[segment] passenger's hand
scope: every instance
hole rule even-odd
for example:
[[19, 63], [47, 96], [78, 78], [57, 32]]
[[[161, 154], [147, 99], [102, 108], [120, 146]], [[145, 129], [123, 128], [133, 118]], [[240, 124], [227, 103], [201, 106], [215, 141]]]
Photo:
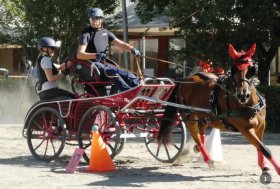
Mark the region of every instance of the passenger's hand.
[[103, 62], [106, 58], [106, 54], [102, 53], [97, 53], [96, 55], [96, 59], [94, 59], [98, 62]]
[[71, 62], [70, 60], [66, 61], [65, 63], [61, 64], [61, 69], [62, 67], [61, 72], [64, 76], [65, 76], [69, 74], [70, 74], [70, 69], [68, 68], [70, 68], [72, 63]]
[[70, 74], [70, 70], [69, 69], [65, 69], [60, 72], [65, 76], [69, 74]]
[[136, 56], [136, 57], [140, 57], [141, 55], [140, 51], [134, 48], [132, 49], [131, 50], [132, 54]]

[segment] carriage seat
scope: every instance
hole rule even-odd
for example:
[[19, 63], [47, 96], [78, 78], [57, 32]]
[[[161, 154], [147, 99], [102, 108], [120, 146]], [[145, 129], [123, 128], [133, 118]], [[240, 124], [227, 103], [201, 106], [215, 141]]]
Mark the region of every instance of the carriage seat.
[[73, 76], [81, 81], [88, 82], [99, 81], [101, 76], [100, 72], [96, 66], [94, 64], [87, 60], [72, 59], [71, 62], [72, 63], [71, 66], [70, 71], [73, 75]]
[[[101, 73], [99, 69], [96, 66], [96, 65], [89, 60], [72, 59], [71, 62], [71, 66], [70, 71], [74, 77], [72, 81], [72, 87], [74, 94], [75, 92], [73, 87], [73, 83], [78, 83], [84, 86], [84, 88], [87, 92], [92, 93], [96, 96], [102, 96], [106, 95], [106, 91], [108, 87], [112, 89], [112, 88], [115, 88], [114, 85], [105, 74]], [[113, 92], [112, 90], [110, 91]]]

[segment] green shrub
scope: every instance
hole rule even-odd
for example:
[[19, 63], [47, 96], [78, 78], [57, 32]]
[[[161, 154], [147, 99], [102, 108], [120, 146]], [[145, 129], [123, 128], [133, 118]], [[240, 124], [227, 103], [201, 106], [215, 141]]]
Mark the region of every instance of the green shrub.
[[279, 127], [280, 121], [280, 87], [279, 85], [277, 86], [259, 86], [258, 89], [259, 92], [265, 95], [266, 102], [267, 106], [266, 111], [267, 109], [266, 120], [266, 130], [268, 131], [280, 133], [280, 125]]

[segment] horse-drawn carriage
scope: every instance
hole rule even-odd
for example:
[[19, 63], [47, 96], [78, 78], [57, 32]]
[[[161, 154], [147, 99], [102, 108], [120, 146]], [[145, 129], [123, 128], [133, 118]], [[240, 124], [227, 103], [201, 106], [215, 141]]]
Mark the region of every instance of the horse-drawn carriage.
[[[169, 78], [159, 78], [155, 79], [149, 78], [145, 78], [140, 85], [124, 92], [113, 94], [115, 90], [113, 84], [108, 81], [101, 81], [99, 72], [90, 61], [72, 60], [73, 64], [71, 71], [74, 76], [71, 83], [73, 91], [77, 97], [76, 99], [70, 99], [60, 98], [49, 101], [40, 101], [36, 103], [31, 107], [26, 116], [23, 131], [23, 136], [27, 137], [28, 146], [33, 156], [38, 159], [44, 161], [51, 161], [56, 159], [61, 153], [65, 145], [72, 142], [78, 141], [79, 147], [85, 149], [84, 158], [89, 163], [89, 152], [91, 145], [91, 132], [92, 126], [98, 125], [100, 134], [103, 139], [112, 158], [121, 151], [127, 138], [136, 137], [141, 137], [145, 139], [146, 147], [153, 157], [162, 162], [173, 162], [183, 151], [186, 140], [186, 128], [183, 122], [179, 118], [174, 124], [173, 134], [175, 139], [173, 146], [160, 146], [157, 142], [157, 135], [164, 110], [164, 105], [157, 100], [166, 101], [172, 92], [175, 85]], [[86, 85], [89, 92], [78, 90], [81, 85]], [[107, 95], [101, 97], [100, 94], [104, 94], [104, 89]]]
[[[272, 165], [280, 176], [280, 167], [269, 150], [262, 141], [265, 127], [265, 99], [258, 92], [254, 86], [254, 77], [257, 67], [251, 58], [257, 46], [253, 45], [247, 52], [236, 52], [233, 47], [229, 44], [229, 52], [234, 60], [229, 73], [219, 77], [212, 73], [194, 74], [187, 77], [185, 81], [175, 85], [169, 78], [145, 78], [140, 85], [127, 91], [115, 94], [108, 92], [106, 96], [98, 96], [98, 91], [94, 83], [100, 84], [98, 80], [91, 80], [80, 79], [78, 72], [74, 75], [72, 86], [75, 93], [75, 85], [80, 82], [88, 85], [96, 92], [94, 95], [86, 93], [78, 94], [76, 99], [59, 99], [48, 102], [39, 102], [33, 105], [26, 116], [23, 133], [27, 138], [29, 149], [35, 158], [45, 161], [55, 160], [61, 153], [66, 142], [73, 141], [78, 141], [79, 147], [85, 149], [84, 160], [89, 161], [88, 151], [91, 145], [91, 127], [97, 125], [100, 133], [112, 157], [121, 152], [127, 138], [139, 136], [143, 137], [147, 148], [153, 157], [162, 162], [173, 162], [182, 154], [186, 143], [186, 124], [196, 144], [195, 149], [201, 153], [204, 161], [210, 166], [215, 165], [211, 157], [207, 152], [204, 145], [204, 133], [207, 127], [211, 126], [223, 130], [232, 130], [239, 131], [252, 144], [256, 147], [258, 154], [258, 164], [262, 171], [261, 183], [271, 183], [271, 176], [265, 162], [265, 157]], [[94, 65], [89, 66], [91, 78], [93, 77]], [[110, 82], [102, 85], [107, 86]], [[83, 62], [78, 62], [79, 66]]]

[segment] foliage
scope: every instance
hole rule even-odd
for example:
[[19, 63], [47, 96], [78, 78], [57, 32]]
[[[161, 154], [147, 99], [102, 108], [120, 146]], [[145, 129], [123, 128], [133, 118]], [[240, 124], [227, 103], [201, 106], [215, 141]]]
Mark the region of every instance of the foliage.
[[272, 86], [268, 87], [266, 86], [262, 86], [258, 87], [258, 89], [265, 97], [267, 105], [267, 114], [266, 116], [267, 130], [274, 132], [279, 132], [280, 134], [280, 125], [279, 127], [280, 120], [280, 116], [279, 118], [280, 112], [280, 97], [279, 95], [280, 91], [280, 87], [279, 85], [277, 86]]
[[[12, 30], [12, 28], [16, 28], [19, 26], [17, 25], [16, 24], [16, 17], [15, 19], [12, 15], [17, 11], [13, 7], [9, 1], [5, 3], [5, 1], [4, 0], [0, 0], [0, 15], [1, 13], [0, 22], [0, 44], [7, 43], [13, 43], [13, 39], [10, 34], [11, 32], [13, 36], [14, 34], [15, 36], [16, 32], [15, 30]], [[10, 11], [7, 11], [6, 7], [8, 7]]]
[[[186, 43], [186, 47], [182, 49], [179, 56], [189, 63], [202, 59], [211, 59], [215, 64], [226, 68], [229, 62], [227, 48], [227, 44], [231, 43], [235, 46], [237, 50], [246, 50], [253, 42], [257, 42], [257, 52], [254, 58], [259, 64], [259, 77], [261, 84], [268, 85], [268, 75], [271, 61], [273, 58], [280, 43], [280, 0], [255, 0], [254, 2], [247, 0], [228, 0], [228, 1], [216, 0], [130, 0], [136, 3], [136, 13], [141, 18], [143, 23], [150, 21], [158, 16], [166, 15], [170, 18], [170, 26], [180, 29], [178, 34], [184, 37]], [[60, 58], [73, 52], [77, 47], [78, 37], [82, 28], [89, 22], [86, 16], [86, 11], [91, 7], [96, 6], [102, 8], [106, 14], [112, 13], [115, 9], [120, 4], [120, 0], [75, 0], [71, 1], [63, 0], [49, 0], [45, 1], [35, 0], [0, 0], [0, 10], [1, 14], [0, 23], [0, 29], [7, 32], [0, 32], [0, 42], [18, 43], [26, 47], [34, 47], [31, 52], [27, 52], [28, 56], [35, 60], [37, 53], [36, 45], [39, 38], [46, 36], [50, 36], [62, 40], [63, 44], [60, 52]]]
[[88, 24], [89, 24], [88, 19], [86, 14], [89, 8], [94, 7], [99, 7], [103, 9], [105, 14], [112, 13], [117, 6], [119, 0], [108, 0], [104, 1], [100, 0], [74, 0], [70, 1], [66, 0], [48, 0], [44, 1], [38, 0], [0, 0], [5, 11], [5, 23], [10, 23], [10, 21], [14, 20], [13, 28], [16, 29], [20, 37], [10, 36], [16, 42], [23, 45], [26, 49], [32, 47], [30, 52], [26, 52], [31, 59], [36, 59], [37, 53], [37, 43], [40, 38], [45, 36], [49, 36], [62, 41], [62, 47], [59, 53], [61, 59], [66, 56], [72, 53], [76, 50], [78, 43], [78, 38], [82, 29]]
[[137, 15], [141, 18], [144, 23], [150, 21], [158, 16], [165, 15], [170, 16], [170, 26], [177, 28], [181, 31], [177, 34], [183, 35], [186, 42], [186, 48], [183, 49], [187, 61], [189, 57], [198, 57], [198, 59], [210, 59], [217, 64], [221, 65], [225, 68], [230, 60], [228, 59], [227, 44], [231, 43], [239, 50], [247, 50], [253, 42], [257, 42], [257, 51], [254, 59], [258, 61], [260, 70], [259, 77], [261, 84], [268, 85], [268, 76], [269, 66], [273, 58], [280, 43], [280, 4], [278, 0], [255, 0], [254, 2], [247, 0], [230, 0], [226, 1], [220, 0], [163, 0], [159, 1], [155, 0], [132, 0], [137, 3], [136, 10]]

